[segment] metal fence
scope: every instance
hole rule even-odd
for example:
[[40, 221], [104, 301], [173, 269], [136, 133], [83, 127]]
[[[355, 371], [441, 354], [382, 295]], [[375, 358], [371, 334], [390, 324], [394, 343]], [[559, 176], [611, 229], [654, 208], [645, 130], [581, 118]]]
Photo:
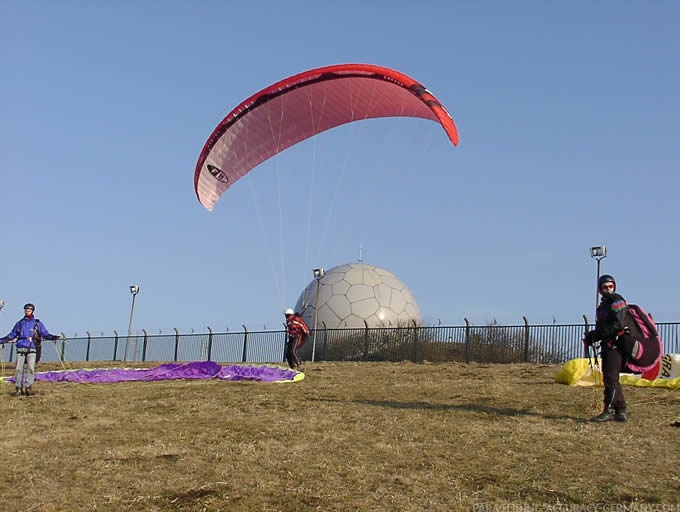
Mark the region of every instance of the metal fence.
[[[297, 351], [302, 360], [327, 361], [404, 361], [508, 363], [519, 362], [560, 364], [570, 359], [584, 356], [583, 333], [590, 327], [584, 317], [584, 323], [563, 325], [529, 325], [527, 321], [522, 325], [508, 326], [495, 325], [479, 326], [470, 325], [425, 327], [419, 326], [391, 328], [321, 329], [312, 332], [306, 345]], [[220, 362], [274, 363], [283, 361], [286, 335], [284, 331], [249, 331], [218, 333], [213, 332], [182, 334], [175, 330], [174, 334], [151, 335], [146, 332], [131, 336], [94, 337], [90, 336], [43, 343], [42, 362], [73, 361], [178, 362], [204, 360]], [[666, 353], [680, 353], [680, 323], [657, 323]], [[2, 351], [2, 361], [15, 362], [15, 347], [12, 343]]]

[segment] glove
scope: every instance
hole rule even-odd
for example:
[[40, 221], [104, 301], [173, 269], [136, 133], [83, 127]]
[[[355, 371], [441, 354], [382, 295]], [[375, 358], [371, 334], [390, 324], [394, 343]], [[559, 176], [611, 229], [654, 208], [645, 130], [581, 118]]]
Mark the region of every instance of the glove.
[[61, 336], [59, 335], [51, 335], [50, 340], [55, 341], [60, 340], [61, 338]]

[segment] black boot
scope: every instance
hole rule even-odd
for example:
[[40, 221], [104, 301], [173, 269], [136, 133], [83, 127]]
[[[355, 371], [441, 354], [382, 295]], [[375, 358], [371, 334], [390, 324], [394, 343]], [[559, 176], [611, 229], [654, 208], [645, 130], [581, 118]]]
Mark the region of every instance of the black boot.
[[595, 422], [600, 422], [613, 421], [615, 418], [615, 413], [609, 408], [605, 408], [603, 412], [600, 414], [591, 418], [590, 421]]
[[626, 409], [624, 408], [616, 408], [615, 411], [614, 417], [615, 421], [619, 422], [623, 422], [627, 421]]

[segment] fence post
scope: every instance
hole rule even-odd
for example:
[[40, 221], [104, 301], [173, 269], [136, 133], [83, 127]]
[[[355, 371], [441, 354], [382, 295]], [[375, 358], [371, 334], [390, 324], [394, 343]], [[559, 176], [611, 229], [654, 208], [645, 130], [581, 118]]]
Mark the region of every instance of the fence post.
[[[583, 332], [588, 332], [589, 330], [589, 322], [587, 317], [584, 313], [583, 317], [585, 326], [585, 331]], [[584, 343], [584, 357], [588, 358], [590, 354], [589, 353], [589, 346]]]
[[417, 325], [415, 321], [415, 320], [410, 321], [412, 322], [414, 330], [413, 347], [413, 352], [412, 357], [413, 363], [417, 363], [418, 361], [418, 336]]
[[144, 336], [143, 340], [142, 355], [142, 362], [145, 362], [146, 360], [147, 345], [148, 339], [148, 335], [146, 330], [142, 329]]
[[282, 354], [282, 362], [286, 363], [287, 361], [287, 356], [288, 330], [287, 325], [284, 321], [284, 328], [283, 332], [284, 338], [284, 342]]
[[327, 326], [324, 321], [322, 321], [322, 325], [324, 330], [323, 347], [323, 354], [322, 358], [325, 362], [326, 358], [327, 340], [328, 333], [327, 332]]
[[364, 350], [363, 359], [365, 362], [368, 358], [368, 352], [369, 346], [368, 348], [369, 342], [368, 343], [369, 335], [368, 337], [369, 329], [367, 322], [364, 318], [363, 322], [365, 326], [364, 335]]
[[89, 362], [90, 349], [91, 343], [91, 334], [88, 332], [90, 331], [86, 331], [88, 342], [87, 340], [86, 355], [86, 361]]
[[118, 343], [119, 339], [118, 334], [116, 330], [114, 330], [114, 344], [113, 357], [113, 361], [116, 361], [117, 359], [117, 353]]
[[212, 328], [208, 325], [209, 336], [208, 345], [207, 356], [207, 360], [210, 361], [212, 360], [211, 357], [213, 338], [213, 332]]
[[61, 332], [61, 350], [59, 354], [61, 362], [64, 362], [65, 342], [67, 338], [65, 334], [66, 333]]
[[242, 326], [244, 330], [244, 338], [242, 356], [242, 361], [244, 364], [247, 360], [248, 344], [247, 346], [248, 338], [248, 331], [247, 327], [244, 323]]
[[529, 362], [529, 342], [530, 338], [529, 333], [529, 326], [527, 317], [523, 316], [524, 325], [525, 329], [524, 336], [524, 362], [527, 363]]
[[179, 332], [177, 328], [173, 328], [175, 332], [175, 340], [174, 359], [173, 359], [175, 363], [178, 359], [178, 354], [179, 336]]
[[466, 323], [465, 332], [465, 362], [470, 364], [471, 358], [471, 348], [470, 323], [468, 319], [464, 317], [465, 325]]

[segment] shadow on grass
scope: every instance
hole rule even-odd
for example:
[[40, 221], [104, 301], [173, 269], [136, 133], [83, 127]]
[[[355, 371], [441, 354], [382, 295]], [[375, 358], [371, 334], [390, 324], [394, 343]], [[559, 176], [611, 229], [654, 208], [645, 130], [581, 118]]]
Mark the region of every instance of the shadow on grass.
[[[565, 415], [542, 414], [525, 409], [520, 409], [508, 407], [500, 407], [476, 403], [462, 404], [434, 404], [420, 401], [406, 402], [386, 400], [349, 400], [349, 402], [358, 404], [399, 409], [443, 410], [455, 410], [488, 414], [511, 417], [522, 416], [537, 417], [552, 420], [571, 420], [580, 423], [588, 423], [587, 419], [580, 417], [576, 417]], [[346, 403], [347, 400], [323, 398], [315, 398], [311, 400], [329, 402]]]

